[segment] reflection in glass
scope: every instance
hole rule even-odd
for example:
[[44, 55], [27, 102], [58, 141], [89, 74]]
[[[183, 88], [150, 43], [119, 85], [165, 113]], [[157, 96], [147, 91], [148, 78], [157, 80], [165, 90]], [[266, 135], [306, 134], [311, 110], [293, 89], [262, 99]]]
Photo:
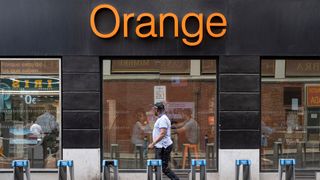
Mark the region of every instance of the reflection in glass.
[[278, 158], [293, 158], [297, 160], [297, 168], [314, 170], [319, 169], [320, 165], [320, 111], [320, 88], [319, 74], [315, 77], [310, 77], [311, 72], [315, 76], [314, 68], [305, 69], [307, 63], [311, 68], [313, 63], [318, 63], [318, 61], [296, 61], [286, 60], [286, 67], [282, 66], [275, 66], [276, 72], [281, 72], [284, 74], [290, 72], [290, 75], [280, 78], [276, 76], [271, 78], [262, 78], [261, 93], [261, 154], [261, 166], [263, 170], [278, 169]]
[[59, 92], [59, 60], [0, 60], [1, 67], [0, 86], [1, 91], [0, 100], [0, 168], [11, 168], [11, 161], [15, 159], [21, 159], [30, 160], [31, 168], [56, 168], [55, 164], [59, 154], [59, 129], [60, 115], [59, 111], [60, 107]]
[[216, 82], [214, 74], [203, 75], [199, 74], [195, 76], [191, 75], [190, 69], [195, 68], [201, 69], [201, 63], [196, 63], [197, 67], [191, 67], [191, 60], [181, 60], [182, 66], [173, 65], [180, 62], [180, 60], [175, 60], [170, 63], [170, 60], [112, 60], [109, 67], [104, 66], [104, 72], [108, 68], [111, 73], [104, 76], [103, 87], [103, 98], [104, 118], [103, 127], [104, 135], [103, 142], [105, 159], [116, 158], [120, 160], [120, 169], [145, 169], [145, 161], [149, 158], [154, 158], [154, 152], [147, 149], [148, 144], [152, 141], [152, 131], [156, 118], [152, 108], [155, 101], [164, 101], [166, 108], [166, 113], [172, 124], [172, 130], [171, 135], [174, 145], [171, 155], [171, 161], [170, 165], [172, 169], [186, 169], [190, 168], [190, 158], [208, 158], [208, 169], [216, 168], [215, 144], [216, 134], [215, 128], [216, 96]]

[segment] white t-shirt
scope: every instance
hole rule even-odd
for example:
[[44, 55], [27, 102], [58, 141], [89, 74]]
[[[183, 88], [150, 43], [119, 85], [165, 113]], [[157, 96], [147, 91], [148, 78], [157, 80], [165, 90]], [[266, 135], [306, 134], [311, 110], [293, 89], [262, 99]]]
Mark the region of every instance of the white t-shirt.
[[156, 139], [160, 134], [160, 129], [164, 128], [167, 129], [167, 133], [166, 134], [162, 139], [162, 140], [158, 142], [155, 146], [157, 148], [166, 148], [172, 144], [173, 143], [171, 139], [171, 122], [168, 117], [164, 114], [157, 119], [157, 120], [154, 125], [153, 134], [153, 141], [157, 140]]
[[30, 127], [30, 130], [33, 135], [37, 135], [37, 136], [41, 135], [42, 131], [42, 130], [41, 126], [35, 123]]

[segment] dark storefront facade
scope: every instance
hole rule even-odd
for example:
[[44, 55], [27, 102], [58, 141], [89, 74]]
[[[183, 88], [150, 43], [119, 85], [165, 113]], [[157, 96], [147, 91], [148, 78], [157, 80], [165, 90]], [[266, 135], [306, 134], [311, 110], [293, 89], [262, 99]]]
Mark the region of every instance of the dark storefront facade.
[[[152, 104], [159, 101], [165, 102], [168, 114], [175, 128], [172, 136], [175, 146], [172, 155], [171, 167], [183, 176], [189, 170], [188, 147], [192, 158], [207, 158], [210, 179], [234, 179], [234, 163], [236, 159], [252, 159], [252, 179], [275, 179], [278, 157], [297, 159], [297, 167], [302, 175], [320, 170], [320, 57], [319, 14], [320, 2], [313, 0], [306, 2], [295, 0], [276, 1], [272, 0], [191, 1], [90, 1], [79, 2], [58, 0], [58, 1], [15, 0], [0, 3], [0, 63], [1, 89], [0, 106], [1, 110], [0, 177], [9, 177], [10, 162], [15, 159], [29, 159], [39, 178], [47, 173], [49, 179], [57, 173], [55, 163], [57, 159], [74, 159], [76, 166], [75, 173], [78, 178], [92, 180], [99, 178], [101, 160], [115, 158], [119, 160], [122, 179], [145, 178], [145, 160], [152, 157], [152, 151], [147, 152], [145, 146], [151, 139], [151, 132], [155, 120], [151, 112]], [[142, 150], [143, 162], [139, 157]]]

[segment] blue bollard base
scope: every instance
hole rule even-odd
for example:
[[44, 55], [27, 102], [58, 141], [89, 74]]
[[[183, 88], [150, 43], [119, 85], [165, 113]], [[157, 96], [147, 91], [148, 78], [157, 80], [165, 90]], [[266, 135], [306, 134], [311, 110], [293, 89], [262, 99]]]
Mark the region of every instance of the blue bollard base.
[[152, 160], [147, 160], [147, 166], [162, 166], [162, 161], [158, 159], [150, 159]]
[[282, 166], [291, 165], [295, 165], [296, 163], [295, 159], [279, 159], [279, 164]]
[[106, 167], [105, 166], [111, 165], [115, 167], [118, 167], [118, 160], [103, 160], [102, 165], [102, 166]]
[[29, 161], [27, 160], [15, 160], [13, 161], [12, 162], [12, 167], [28, 167], [29, 163]]
[[191, 165], [194, 166], [206, 166], [206, 160], [204, 159], [192, 159], [191, 161]]
[[251, 165], [251, 160], [236, 160], [236, 164], [237, 166], [246, 165]]
[[57, 167], [73, 167], [73, 160], [58, 160], [57, 163]]

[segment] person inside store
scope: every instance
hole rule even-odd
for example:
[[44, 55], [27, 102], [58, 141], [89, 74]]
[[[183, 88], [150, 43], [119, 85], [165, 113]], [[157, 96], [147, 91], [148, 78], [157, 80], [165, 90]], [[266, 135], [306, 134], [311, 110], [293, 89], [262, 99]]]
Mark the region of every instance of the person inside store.
[[162, 161], [162, 172], [168, 177], [173, 180], [179, 180], [178, 176], [169, 168], [170, 155], [173, 147], [173, 143], [171, 139], [171, 122], [165, 113], [165, 107], [163, 103], [159, 102], [154, 105], [154, 112], [156, 117], [157, 115], [157, 119], [154, 125], [153, 132], [152, 131], [153, 141], [147, 148], [151, 149], [155, 148], [155, 159], [161, 159]]
[[135, 149], [139, 145], [143, 147], [143, 155], [146, 159], [147, 158], [148, 150], [148, 136], [150, 133], [150, 127], [148, 123], [147, 124], [147, 119], [146, 112], [142, 109], [138, 109], [135, 111], [136, 113], [135, 119], [136, 121], [133, 127], [131, 137], [131, 141], [135, 148], [134, 150], [135, 152], [139, 149]]
[[261, 160], [262, 161], [261, 163], [265, 164], [269, 164], [273, 163], [268, 157], [267, 159], [266, 149], [269, 145], [268, 142], [269, 136], [270, 136], [274, 133], [274, 129], [271, 127], [266, 125], [265, 121], [262, 120], [261, 123], [261, 148], [262, 146], [261, 151], [261, 157], [262, 155]]
[[32, 125], [30, 127], [30, 131], [32, 135], [31, 139], [32, 138], [34, 138], [38, 140], [39, 141], [41, 140], [43, 132], [42, 133], [42, 129], [40, 125], [34, 122], [32, 122]]
[[145, 143], [144, 142], [144, 135], [146, 120], [146, 116], [144, 111], [142, 110], [144, 109], [139, 109], [135, 111], [136, 113], [136, 118], [135, 116], [136, 121], [134, 125], [132, 130], [131, 141], [134, 145], [141, 144]]
[[268, 145], [268, 138], [273, 132], [274, 131], [273, 128], [270, 127], [266, 125], [264, 121], [261, 121], [261, 146], [263, 147], [267, 147]]
[[37, 117], [37, 119], [35, 123], [39, 125], [41, 127], [43, 134], [42, 146], [43, 148], [43, 160], [45, 161], [49, 154], [48, 151], [51, 153], [54, 153], [59, 149], [55, 146], [57, 145], [56, 140], [59, 134], [59, 127], [57, 122], [55, 116], [50, 113], [51, 108], [52, 109], [49, 104], [46, 104], [44, 109], [44, 113]]
[[182, 114], [183, 122], [177, 123], [174, 125], [172, 127], [174, 133], [179, 133], [177, 134], [185, 133], [186, 139], [188, 144], [198, 144], [199, 140], [199, 126], [196, 120], [192, 117], [192, 113], [191, 109], [184, 109], [182, 112]]

